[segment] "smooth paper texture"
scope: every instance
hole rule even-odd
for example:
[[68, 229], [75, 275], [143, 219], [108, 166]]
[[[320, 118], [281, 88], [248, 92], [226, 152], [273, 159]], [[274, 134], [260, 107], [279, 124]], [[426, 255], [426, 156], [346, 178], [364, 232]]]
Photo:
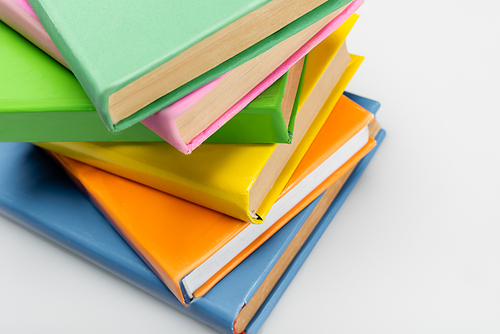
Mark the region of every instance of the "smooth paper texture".
[[[311, 204], [244, 261], [203, 297], [195, 300], [189, 307], [184, 307], [111, 226], [92, 204], [76, 187], [57, 164], [41, 150], [26, 143], [2, 143], [0, 147], [0, 211], [15, 221], [85, 259], [110, 272], [186, 314], [212, 327], [222, 333], [233, 333], [234, 319], [240, 310], [251, 298], [286, 247], [314, 207], [316, 201]], [[307, 241], [283, 275], [247, 328], [245, 333], [252, 334], [257, 332], [289, 284], [363, 172], [375, 152], [374, 148], [357, 166], [344, 186]], [[385, 133], [381, 131], [376, 139], [380, 145]]]

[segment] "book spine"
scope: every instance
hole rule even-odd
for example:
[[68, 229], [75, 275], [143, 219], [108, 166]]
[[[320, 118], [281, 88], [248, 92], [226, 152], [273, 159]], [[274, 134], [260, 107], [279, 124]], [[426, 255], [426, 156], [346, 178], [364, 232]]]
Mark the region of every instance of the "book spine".
[[368, 165], [385, 137], [385, 131], [381, 129], [375, 138], [378, 145], [359, 162], [333, 202], [328, 209], [301, 249], [295, 257], [252, 320], [247, 327], [245, 331], [246, 334], [252, 334], [257, 333], [259, 329], [267, 318], [302, 265], [334, 217], [341, 207]]

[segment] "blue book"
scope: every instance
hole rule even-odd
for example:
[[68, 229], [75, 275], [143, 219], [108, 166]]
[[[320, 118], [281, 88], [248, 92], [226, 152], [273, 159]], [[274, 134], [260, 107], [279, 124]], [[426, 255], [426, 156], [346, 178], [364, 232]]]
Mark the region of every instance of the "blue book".
[[[73, 183], [61, 168], [42, 150], [30, 144], [24, 143], [1, 143], [0, 148], [0, 212], [30, 229], [107, 270], [183, 312], [223, 333], [233, 333], [234, 322], [242, 307], [247, 304], [320, 200], [321, 196], [308, 206], [222, 280], [203, 297], [196, 300], [187, 307], [182, 305], [120, 236], [100, 213]], [[244, 330], [247, 334], [256, 333], [346, 198], [366, 167], [378, 147], [378, 144], [357, 166], [302, 247]], [[386, 134], [382, 129], [376, 138], [379, 145]]]
[[353, 94], [354, 93], [344, 92], [344, 95], [362, 107], [374, 114], [376, 114], [380, 107], [380, 103], [377, 101], [373, 100]]

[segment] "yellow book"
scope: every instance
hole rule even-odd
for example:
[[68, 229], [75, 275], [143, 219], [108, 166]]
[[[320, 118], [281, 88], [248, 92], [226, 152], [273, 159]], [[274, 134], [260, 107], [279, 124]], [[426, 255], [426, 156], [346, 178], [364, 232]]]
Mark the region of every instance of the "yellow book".
[[188, 157], [166, 143], [77, 142], [51, 143], [36, 143], [41, 147], [56, 152], [187, 200], [251, 223], [260, 223], [266, 216], [329, 115], [361, 61], [362, 57], [348, 55], [344, 41], [358, 16], [354, 15], [309, 53], [304, 72], [304, 77], [296, 120], [294, 139], [292, 144], [203, 144]]

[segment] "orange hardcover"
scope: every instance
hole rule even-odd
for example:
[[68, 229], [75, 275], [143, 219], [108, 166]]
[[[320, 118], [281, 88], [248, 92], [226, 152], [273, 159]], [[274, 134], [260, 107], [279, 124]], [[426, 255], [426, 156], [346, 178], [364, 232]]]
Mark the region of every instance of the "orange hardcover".
[[[253, 224], [236, 219], [118, 176], [109, 173], [61, 155], [54, 154], [73, 178], [83, 188], [116, 228], [181, 302], [186, 303], [181, 287], [181, 280], [239, 233]], [[372, 121], [372, 115], [344, 96], [335, 107], [289, 182], [285, 191], [289, 190], [312, 170], [321, 163], [338, 148]], [[370, 138], [369, 142], [345, 164], [291, 210], [242, 252], [235, 257], [221, 270], [193, 293], [195, 297], [200, 297], [246, 257], [348, 170], [354, 166], [376, 143]]]
[[[337, 150], [344, 143], [355, 135], [361, 129], [353, 126], [353, 122], [361, 122], [358, 124], [370, 124], [373, 120], [373, 115], [343, 95], [342, 95], [329, 117], [309, 148], [282, 192], [279, 197], [280, 198], [289, 191]], [[268, 239], [275, 233], [285, 224], [352, 168], [375, 146], [376, 142], [371, 137], [369, 142], [357, 153], [324, 181], [283, 217], [256, 239], [247, 247], [203, 285], [194, 293], [195, 297], [201, 297], [212, 287], [235, 267]], [[370, 137], [374, 136], [370, 130]]]

